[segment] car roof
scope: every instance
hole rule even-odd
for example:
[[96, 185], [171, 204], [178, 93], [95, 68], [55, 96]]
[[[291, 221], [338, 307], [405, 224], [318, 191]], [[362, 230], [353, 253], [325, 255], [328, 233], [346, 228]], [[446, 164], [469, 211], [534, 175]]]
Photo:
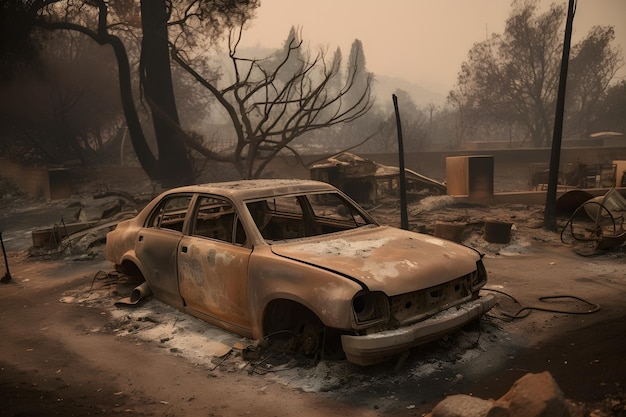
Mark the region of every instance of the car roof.
[[168, 191], [167, 194], [183, 192], [206, 193], [217, 194], [237, 198], [242, 200], [279, 195], [307, 192], [336, 191], [335, 187], [327, 183], [313, 180], [289, 179], [254, 179], [252, 180], [243, 180], [211, 183], [192, 185], [175, 188]]

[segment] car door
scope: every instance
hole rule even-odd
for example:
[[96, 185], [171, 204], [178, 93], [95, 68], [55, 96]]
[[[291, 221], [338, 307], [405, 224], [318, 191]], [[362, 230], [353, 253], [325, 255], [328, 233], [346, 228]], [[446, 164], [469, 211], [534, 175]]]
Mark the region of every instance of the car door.
[[186, 220], [193, 194], [176, 194], [164, 198], [149, 217], [147, 222], [138, 234], [136, 246], [136, 253], [142, 264], [144, 275], [155, 297], [173, 306], [182, 306], [182, 301], [179, 289], [178, 280], [177, 257], [179, 245], [182, 238]]
[[211, 196], [199, 196], [190, 224], [190, 233], [182, 238], [178, 258], [179, 289], [186, 307], [207, 316], [203, 318], [236, 326], [240, 330], [250, 330], [247, 290], [247, 272], [251, 249], [244, 247], [245, 236], [233, 206], [227, 199]]

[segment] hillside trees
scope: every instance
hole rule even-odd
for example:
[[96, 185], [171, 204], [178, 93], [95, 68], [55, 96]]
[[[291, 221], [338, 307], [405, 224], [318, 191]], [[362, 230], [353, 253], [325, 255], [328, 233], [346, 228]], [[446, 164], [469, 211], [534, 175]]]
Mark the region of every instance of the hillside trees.
[[[530, 137], [534, 146], [546, 146], [550, 143], [553, 121], [562, 46], [562, 30], [565, 18], [565, 9], [563, 5], [552, 4], [547, 11], [539, 14], [537, 0], [521, 0], [514, 3], [512, 14], [507, 20], [504, 33], [475, 44], [469, 52], [467, 61], [462, 64], [455, 89], [449, 94], [449, 102], [457, 108], [464, 135], [485, 133], [481, 126], [499, 124], [509, 131], [517, 130]], [[581, 114], [588, 114], [604, 93], [621, 62], [621, 54], [612, 47], [613, 31], [612, 27], [596, 27], [581, 43], [573, 47], [571, 56], [572, 66], [569, 78], [573, 81], [568, 87], [570, 102], [566, 103], [570, 111], [570, 121], [576, 119], [581, 120]], [[589, 126], [580, 126], [577, 131], [589, 131]], [[571, 133], [574, 126], [565, 126]]]
[[[425, 110], [418, 106], [407, 91], [400, 89], [396, 89], [393, 94], [397, 97], [398, 104], [402, 125], [403, 135], [404, 151], [414, 153], [419, 152], [426, 143], [428, 136], [428, 119]], [[390, 98], [389, 105], [379, 109], [370, 116], [368, 126], [370, 134], [374, 133], [372, 139], [357, 148], [360, 150], [373, 153], [398, 152], [398, 143], [397, 122], [395, 112]]]
[[606, 114], [603, 106], [614, 76], [621, 63], [621, 54], [615, 49], [611, 47], [611, 43], [614, 39], [614, 30], [610, 27], [601, 27], [595, 26], [590, 32], [580, 43], [576, 45], [573, 51], [574, 56], [569, 65], [568, 89], [567, 101], [568, 105], [567, 120], [569, 135], [576, 134], [587, 137], [599, 128], [602, 129], [602, 125], [597, 122]]
[[597, 110], [598, 117], [595, 123], [597, 130], [626, 133], [626, 119], [625, 115], [626, 103], [626, 80], [622, 80], [609, 88], [603, 98]]
[[[323, 117], [330, 115], [341, 105], [346, 106], [360, 105], [360, 101], [367, 99], [368, 111], [359, 117], [358, 123], [340, 123], [319, 132], [315, 137], [308, 135], [303, 139], [309, 143], [314, 142], [318, 148], [322, 148], [331, 153], [356, 149], [362, 152], [376, 152], [380, 151], [381, 140], [385, 140], [381, 136], [384, 115], [379, 106], [372, 106], [378, 100], [373, 94], [373, 74], [369, 72], [367, 68], [363, 44], [359, 39], [355, 39], [351, 45], [347, 64], [338, 75], [332, 78], [327, 85], [326, 89], [334, 94], [341, 92], [343, 83], [352, 85], [341, 100], [326, 108], [323, 112]], [[338, 47], [332, 60], [338, 62], [342, 60], [342, 51]], [[362, 94], [367, 91], [367, 95]]]

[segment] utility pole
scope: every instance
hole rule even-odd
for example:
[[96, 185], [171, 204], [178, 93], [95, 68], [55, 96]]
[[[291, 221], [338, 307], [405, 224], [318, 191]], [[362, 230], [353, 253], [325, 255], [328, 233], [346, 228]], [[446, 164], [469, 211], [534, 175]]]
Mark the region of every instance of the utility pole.
[[408, 206], [406, 190], [406, 177], [405, 170], [403, 140], [401, 122], [398, 105], [397, 95], [393, 94], [392, 95], [396, 118], [398, 142], [399, 164], [399, 181], [400, 201], [401, 223], [401, 228], [405, 230], [409, 230], [408, 223]]
[[9, 269], [8, 259], [7, 256], [6, 251], [2, 237], [2, 232], [0, 229], [0, 243], [4, 259], [6, 273], [5, 274], [0, 280], [1, 283], [7, 283], [11, 281], [12, 279]]
[[561, 148], [565, 100], [566, 86], [573, 22], [576, 6], [576, 0], [569, 0], [561, 65], [555, 119], [553, 133], [551, 152], [549, 174], [544, 215], [544, 228], [553, 231], [557, 231], [556, 214], [556, 199]]

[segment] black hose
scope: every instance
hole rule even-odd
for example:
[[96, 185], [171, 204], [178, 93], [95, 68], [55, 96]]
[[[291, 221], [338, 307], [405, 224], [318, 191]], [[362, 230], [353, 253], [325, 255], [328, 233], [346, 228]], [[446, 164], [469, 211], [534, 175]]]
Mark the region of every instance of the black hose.
[[524, 307], [516, 298], [506, 292], [490, 288], [484, 288], [481, 290], [495, 292], [507, 296], [520, 306], [520, 309], [514, 314], [501, 310], [502, 314], [506, 317], [514, 319], [518, 319], [527, 317], [531, 311], [539, 311], [555, 313], [581, 315], [594, 313], [600, 310], [600, 305], [588, 301], [579, 297], [570, 295], [563, 295], [543, 296], [538, 298], [538, 300], [544, 302], [548, 300], [563, 299], [571, 299], [580, 301], [592, 307], [586, 311], [573, 311], [549, 308], [538, 306], [528, 306]]
[[579, 211], [589, 204], [595, 204], [601, 207], [598, 216], [595, 220], [597, 226], [599, 226], [600, 216], [601, 218], [602, 209], [606, 211], [611, 219], [613, 226], [613, 233], [615, 236], [616, 230], [616, 221], [614, 217], [608, 208], [603, 204], [596, 201], [590, 200], [580, 205], [572, 214], [562, 229], [560, 236], [562, 243], [567, 243], [564, 238], [564, 233], [568, 226], [570, 226], [570, 232], [572, 236], [575, 240], [582, 241], [597, 241], [600, 239], [598, 237], [590, 238], [577, 237], [574, 232], [573, 227], [573, 218], [577, 215]]

